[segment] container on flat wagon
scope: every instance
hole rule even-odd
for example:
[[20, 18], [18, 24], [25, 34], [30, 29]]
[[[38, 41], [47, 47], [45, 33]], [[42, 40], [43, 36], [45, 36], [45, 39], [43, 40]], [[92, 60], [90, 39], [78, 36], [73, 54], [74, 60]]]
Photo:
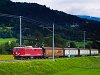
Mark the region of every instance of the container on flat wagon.
[[80, 51], [80, 55], [84, 55], [82, 56], [86, 55], [90, 55], [90, 49], [79, 48], [81, 49], [79, 49]]
[[99, 53], [98, 49], [91, 49], [91, 55], [97, 55]]
[[78, 49], [76, 48], [64, 48], [65, 52], [65, 56], [70, 56], [68, 55], [73, 56], [78, 56]]

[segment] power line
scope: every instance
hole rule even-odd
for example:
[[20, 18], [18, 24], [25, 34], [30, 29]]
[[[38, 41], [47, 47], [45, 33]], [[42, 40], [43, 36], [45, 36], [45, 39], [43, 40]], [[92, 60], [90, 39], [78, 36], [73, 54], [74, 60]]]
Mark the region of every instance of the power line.
[[19, 18], [19, 16], [7, 14], [4, 14], [0, 13], [0, 16], [11, 17], [15, 18]]
[[[42, 21], [39, 21], [32, 19], [22, 16], [21, 16], [23, 20], [25, 20], [31, 22], [37, 23], [41, 25], [51, 25], [51, 24], [40, 22]], [[0, 16], [8, 17], [13, 18], [19, 18], [19, 16], [7, 14], [0, 13]]]
[[44, 23], [40, 21], [34, 19], [26, 18], [28, 17], [23, 17], [23, 19], [30, 22], [34, 22], [39, 24], [42, 25], [52, 25], [48, 23]]

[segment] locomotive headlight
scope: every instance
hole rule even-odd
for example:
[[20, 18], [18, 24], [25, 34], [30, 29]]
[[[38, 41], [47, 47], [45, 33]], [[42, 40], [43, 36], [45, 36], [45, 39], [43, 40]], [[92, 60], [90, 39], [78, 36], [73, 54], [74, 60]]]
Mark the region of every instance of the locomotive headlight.
[[21, 54], [17, 52], [14, 54], [19, 55]]
[[14, 53], [17, 54], [17, 53], [18, 52]]

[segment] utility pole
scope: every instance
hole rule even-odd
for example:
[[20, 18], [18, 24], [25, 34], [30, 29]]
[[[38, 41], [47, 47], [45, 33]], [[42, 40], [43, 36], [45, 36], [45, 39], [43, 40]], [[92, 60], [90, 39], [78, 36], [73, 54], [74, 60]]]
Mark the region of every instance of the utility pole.
[[[70, 59], [70, 44], [71, 38], [71, 34], [69, 34], [69, 42], [68, 46], [69, 50], [69, 54], [68, 56]], [[69, 25], [69, 30], [71, 33], [71, 25]]]
[[22, 16], [19, 16], [20, 22], [20, 46], [22, 46], [22, 31], [21, 27], [22, 21]]
[[[53, 36], [52, 41], [52, 59], [54, 62], [54, 49], [55, 43], [54, 45], [55, 42], [54, 41], [54, 22], [52, 27], [45, 27], [41, 25], [40, 27], [42, 27], [50, 31], [51, 33], [52, 31], [52, 38]], [[53, 30], [48, 29], [51, 28], [53, 29]]]
[[68, 57], [70, 58], [70, 40], [68, 45], [69, 51], [69, 53]]
[[86, 31], [84, 31], [84, 50], [85, 48], [85, 42], [86, 38], [85, 40], [86, 36]]
[[54, 22], [53, 24], [53, 62], [54, 60]]

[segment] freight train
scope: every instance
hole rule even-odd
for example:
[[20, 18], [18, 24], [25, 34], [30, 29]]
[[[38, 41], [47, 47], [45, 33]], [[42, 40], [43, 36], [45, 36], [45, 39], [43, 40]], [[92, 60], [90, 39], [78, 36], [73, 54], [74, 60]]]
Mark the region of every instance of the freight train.
[[[28, 59], [28, 58], [32, 59], [41, 58], [42, 59], [43, 58], [47, 58], [52, 57], [52, 51], [53, 53], [52, 47], [46, 47], [38, 48], [34, 48], [31, 46], [28, 46], [24, 47], [14, 47], [13, 50], [13, 55], [15, 59]], [[57, 57], [67, 57], [71, 56], [69, 57], [80, 56], [89, 56], [98, 55], [99, 52], [98, 49], [91, 49], [77, 48], [54, 48], [54, 56]]]

